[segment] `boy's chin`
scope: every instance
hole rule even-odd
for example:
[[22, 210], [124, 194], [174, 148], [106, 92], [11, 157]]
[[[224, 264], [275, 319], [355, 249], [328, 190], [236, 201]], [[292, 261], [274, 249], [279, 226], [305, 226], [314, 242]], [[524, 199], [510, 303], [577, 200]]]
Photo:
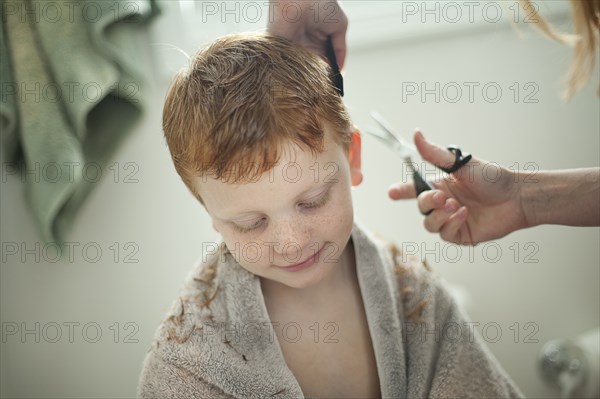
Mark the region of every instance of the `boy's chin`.
[[[284, 290], [295, 289], [300, 290], [312, 287], [319, 284], [320, 278], [313, 276], [309, 277], [305, 276], [300, 277], [299, 273], [296, 277], [295, 273], [283, 271], [285, 274], [289, 273], [289, 276], [276, 276], [270, 275], [265, 277], [257, 275], [259, 278], [262, 287], [269, 286], [273, 288], [277, 287], [278, 290], [282, 289]], [[270, 266], [275, 268], [278, 266]], [[316, 263], [314, 266], [319, 266]]]

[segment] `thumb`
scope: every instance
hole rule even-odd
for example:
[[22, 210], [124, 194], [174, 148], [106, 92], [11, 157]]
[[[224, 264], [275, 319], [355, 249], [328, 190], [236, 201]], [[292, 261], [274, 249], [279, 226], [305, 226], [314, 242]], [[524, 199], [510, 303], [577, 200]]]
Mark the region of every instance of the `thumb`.
[[455, 159], [455, 155], [446, 149], [427, 140], [420, 131], [417, 129], [414, 135], [414, 140], [416, 147], [423, 159], [434, 165], [449, 168], [454, 164]]

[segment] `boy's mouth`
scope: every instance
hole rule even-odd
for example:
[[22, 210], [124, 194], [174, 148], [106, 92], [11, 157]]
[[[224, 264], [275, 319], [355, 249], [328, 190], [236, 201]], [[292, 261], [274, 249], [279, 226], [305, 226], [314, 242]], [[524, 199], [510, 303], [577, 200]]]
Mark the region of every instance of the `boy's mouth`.
[[323, 250], [324, 246], [319, 250], [308, 258], [298, 263], [288, 266], [283, 266], [282, 268], [290, 272], [302, 270], [307, 268], [311, 266], [315, 263], [319, 261], [319, 258]]

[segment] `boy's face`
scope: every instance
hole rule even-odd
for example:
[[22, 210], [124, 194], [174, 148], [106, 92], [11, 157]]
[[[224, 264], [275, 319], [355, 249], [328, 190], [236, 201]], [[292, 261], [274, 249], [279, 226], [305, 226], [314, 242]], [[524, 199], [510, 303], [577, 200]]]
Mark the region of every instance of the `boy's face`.
[[253, 274], [295, 288], [304, 288], [314, 285], [332, 273], [350, 237], [353, 224], [353, 209], [350, 188], [362, 180], [360, 165], [360, 137], [358, 133], [354, 133], [349, 156], [342, 147], [330, 138], [331, 134], [326, 130], [323, 152], [315, 154], [292, 143], [284, 150], [280, 159], [275, 167], [261, 176], [234, 185], [209, 177], [197, 180], [196, 187], [213, 221], [213, 226], [222, 236], [229, 250], [239, 264]]

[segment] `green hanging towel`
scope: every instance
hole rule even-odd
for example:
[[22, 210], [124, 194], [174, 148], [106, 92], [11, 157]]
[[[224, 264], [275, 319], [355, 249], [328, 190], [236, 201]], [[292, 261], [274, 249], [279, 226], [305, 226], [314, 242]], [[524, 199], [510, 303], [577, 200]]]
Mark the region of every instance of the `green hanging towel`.
[[5, 161], [2, 173], [3, 179], [19, 177], [24, 183], [28, 203], [43, 240], [63, 243], [84, 200], [101, 178], [109, 172], [105, 168], [118, 145], [139, 119], [144, 107], [144, 86], [148, 79], [148, 73], [142, 69], [136, 43], [136, 33], [160, 11], [153, 0], [135, 1], [112, 0], [108, 1], [77, 0], [68, 2], [52, 2], [25, 0], [2, 1], [1, 36], [1, 85], [0, 120]]

